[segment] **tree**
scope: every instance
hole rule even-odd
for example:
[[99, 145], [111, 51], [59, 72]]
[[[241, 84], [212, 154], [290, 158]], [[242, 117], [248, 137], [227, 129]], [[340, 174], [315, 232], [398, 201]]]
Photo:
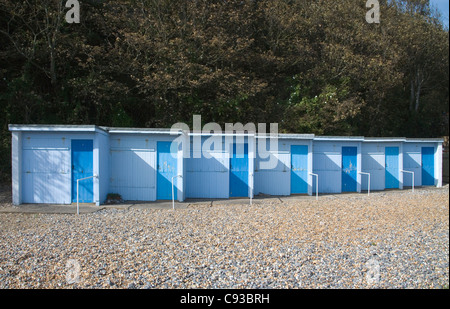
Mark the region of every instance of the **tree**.
[[168, 127], [177, 122], [191, 123], [193, 114], [200, 114], [205, 122], [229, 123], [276, 122], [284, 132], [378, 136], [439, 136], [449, 131], [439, 123], [448, 121], [448, 34], [426, 0], [380, 1], [381, 23], [367, 23], [365, 1], [353, 0], [247, 0], [239, 1], [205, 0], [188, 1], [182, 0], [81, 0], [80, 24], [68, 24], [64, 18], [66, 11], [63, 0], [22, 1], [0, 0], [0, 65], [1, 151], [9, 153], [8, 123], [40, 123], [93, 124], [111, 126]]

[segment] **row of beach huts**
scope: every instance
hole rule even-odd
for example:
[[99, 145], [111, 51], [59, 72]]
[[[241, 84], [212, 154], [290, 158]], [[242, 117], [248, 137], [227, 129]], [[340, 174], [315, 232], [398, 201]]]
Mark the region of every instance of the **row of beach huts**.
[[12, 175], [13, 201], [15, 205], [30, 203], [69, 204], [76, 202], [89, 203], [104, 204], [109, 193], [119, 194], [126, 201], [141, 201], [201, 199], [221, 199], [251, 197], [258, 195], [283, 196], [298, 194], [310, 195], [327, 193], [362, 192], [391, 189], [404, 189], [413, 186], [442, 186], [442, 138], [371, 138], [359, 136], [316, 136], [312, 134], [277, 134], [272, 136], [253, 133], [207, 133], [168, 129], [102, 127], [91, 125], [9, 125], [12, 136]]

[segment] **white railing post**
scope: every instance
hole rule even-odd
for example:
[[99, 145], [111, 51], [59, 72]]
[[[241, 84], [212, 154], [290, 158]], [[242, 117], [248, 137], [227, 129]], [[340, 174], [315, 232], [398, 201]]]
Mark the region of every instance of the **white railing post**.
[[252, 182], [252, 186], [250, 186], [250, 205], [252, 205], [253, 188], [254, 181], [253, 174], [251, 174]]
[[98, 178], [98, 175], [94, 175], [89, 177], [78, 179], [77, 180], [77, 215], [79, 215], [79, 181], [86, 180], [92, 178]]
[[370, 177], [371, 177], [370, 173], [362, 172], [357, 172], [360, 174], [364, 174], [368, 176], [368, 196], [370, 196]]
[[316, 200], [318, 200], [318, 190], [319, 192], [318, 187], [319, 178], [318, 174], [310, 173], [309, 174], [316, 177]]
[[79, 180], [81, 179], [78, 179], [77, 182], [77, 215], [79, 215]]
[[172, 179], [172, 200], [173, 210], [175, 210], [174, 197], [174, 179], [178, 177], [182, 178], [182, 175], [175, 175], [177, 176], [173, 176]]
[[412, 192], [414, 192], [414, 172], [411, 171], [402, 170], [400, 171], [404, 173], [408, 173], [412, 174]]

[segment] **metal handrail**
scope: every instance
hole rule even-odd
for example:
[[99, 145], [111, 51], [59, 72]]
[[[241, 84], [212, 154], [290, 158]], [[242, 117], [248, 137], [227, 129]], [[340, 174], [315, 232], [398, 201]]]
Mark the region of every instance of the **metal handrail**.
[[368, 175], [368, 196], [370, 196], [370, 177], [371, 177], [370, 173], [362, 172], [358, 172], [359, 174], [363, 174]]
[[414, 172], [411, 171], [402, 170], [400, 171], [404, 173], [408, 173], [412, 174], [412, 192], [414, 192]]
[[92, 175], [94, 176], [84, 177], [86, 178], [77, 179], [77, 215], [79, 215], [79, 181], [85, 180], [93, 178], [98, 178], [98, 175]]
[[252, 205], [253, 190], [254, 182], [254, 177], [253, 179], [254, 175], [252, 174], [250, 174], [250, 176], [252, 179], [252, 186], [250, 186], [250, 205]]
[[319, 192], [318, 188], [319, 176], [318, 174], [310, 173], [309, 174], [316, 177], [316, 200], [318, 200], [318, 190]]
[[173, 176], [172, 179], [172, 200], [173, 210], [175, 210], [174, 197], [174, 179], [178, 177], [184, 178], [181, 176], [183, 175], [175, 175], [177, 176]]

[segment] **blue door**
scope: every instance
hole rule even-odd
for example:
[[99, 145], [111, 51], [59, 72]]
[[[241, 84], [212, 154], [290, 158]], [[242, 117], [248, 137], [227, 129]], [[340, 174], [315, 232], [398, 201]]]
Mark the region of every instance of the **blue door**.
[[[80, 179], [93, 176], [93, 140], [72, 140], [71, 144], [72, 148], [71, 150], [72, 176], [72, 202], [77, 202], [77, 180]], [[78, 194], [80, 203], [93, 203], [93, 178], [88, 179], [79, 181], [79, 192]]]
[[357, 192], [357, 147], [342, 147], [342, 192]]
[[[172, 157], [171, 150], [171, 142], [157, 142], [157, 200], [172, 200], [172, 177], [177, 176], [177, 156], [176, 152]], [[177, 180], [175, 177], [174, 182], [174, 199], [177, 199]]]
[[395, 188], [399, 188], [399, 147], [386, 147], [385, 150], [385, 188], [390, 189]]
[[434, 147], [422, 147], [422, 185], [425, 186], [434, 186], [435, 184], [434, 171]]
[[292, 145], [291, 148], [291, 194], [301, 194], [308, 193], [308, 146], [304, 146]]
[[248, 144], [244, 143], [233, 143], [233, 154], [230, 160], [230, 197], [248, 197], [249, 194], [248, 189], [249, 164], [248, 159]]

